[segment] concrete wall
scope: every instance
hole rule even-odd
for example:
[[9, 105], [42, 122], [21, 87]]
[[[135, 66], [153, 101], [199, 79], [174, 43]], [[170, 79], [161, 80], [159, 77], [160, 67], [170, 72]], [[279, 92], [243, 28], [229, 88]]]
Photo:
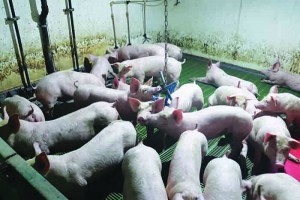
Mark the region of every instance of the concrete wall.
[[[300, 1], [296, 0], [197, 0], [182, 0], [178, 6], [174, 6], [169, 0], [169, 17], [170, 41], [181, 46], [188, 52], [203, 56], [241, 65], [245, 67], [260, 69], [263, 67], [269, 67], [275, 60], [277, 56], [279, 56], [286, 70], [300, 73], [300, 54], [299, 50], [300, 38], [300, 25], [299, 21], [300, 17]], [[157, 16], [163, 17], [161, 9], [157, 9]]]
[[[300, 54], [299, 50], [300, 37], [300, 11], [300, 1], [296, 0], [183, 0], [175, 7], [176, 0], [168, 0], [168, 18], [170, 34], [170, 42], [182, 47], [184, 51], [198, 55], [240, 65], [246, 67], [257, 69], [270, 66], [279, 55], [285, 69], [294, 72], [300, 72]], [[91, 53], [102, 55], [107, 46], [113, 46], [113, 35], [109, 0], [85, 0], [73, 1], [75, 26], [77, 36], [79, 59], [81, 65], [84, 57]], [[18, 22], [31, 79], [36, 80], [46, 74], [45, 70], [38, 27], [34, 21], [36, 16], [35, 11], [35, 6], [40, 14], [40, 1], [30, 0], [14, 0], [16, 14], [22, 18]], [[63, 11], [65, 7], [65, 1], [48, 1], [49, 8], [48, 27], [56, 66], [59, 70], [72, 68], [71, 54], [69, 44], [67, 18]], [[5, 9], [4, 0], [0, 2], [0, 41], [0, 91], [11, 87], [20, 85], [19, 77], [17, 73], [17, 66], [10, 34], [9, 26], [5, 25]], [[163, 41], [164, 19], [164, 5], [162, 1], [147, 3], [154, 6], [147, 6], [147, 35], [153, 39], [149, 42]], [[143, 42], [142, 6], [138, 4], [129, 4], [130, 25], [132, 38], [132, 43], [139, 43]], [[114, 5], [114, 12], [118, 42], [121, 46], [127, 44], [127, 31], [125, 9], [125, 5]]]

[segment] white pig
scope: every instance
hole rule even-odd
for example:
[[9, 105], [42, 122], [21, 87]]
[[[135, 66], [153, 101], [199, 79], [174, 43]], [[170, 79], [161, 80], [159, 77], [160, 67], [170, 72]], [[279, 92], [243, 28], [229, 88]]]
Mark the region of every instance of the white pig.
[[281, 63], [278, 61], [276, 61], [272, 66], [270, 69], [261, 71], [261, 73], [265, 75], [267, 77], [261, 81], [263, 82], [277, 85], [284, 86], [285, 86], [295, 91], [296, 91], [300, 92], [300, 75], [288, 72], [282, 71], [281, 68]]
[[[119, 72], [119, 75], [123, 75], [126, 77], [134, 77], [138, 79], [141, 83], [143, 83], [146, 76], [152, 77], [151, 76], [159, 78], [160, 76], [159, 72], [164, 71], [165, 62], [165, 58], [162, 56], [149, 56], [147, 57], [139, 58], [137, 59], [124, 61], [120, 63], [115, 63], [114, 66], [118, 68]], [[182, 64], [186, 61], [180, 62], [173, 58], [169, 57], [168, 60], [166, 74], [166, 84], [170, 83], [174, 81], [178, 81], [181, 73], [182, 68]]]
[[12, 115], [9, 119], [8, 123], [4, 126], [0, 127], [1, 138], [3, 138], [16, 152], [25, 157], [34, 155], [33, 147], [33, 143], [37, 142], [43, 151], [47, 153], [63, 152], [75, 149], [79, 147], [88, 141], [104, 127], [108, 125], [111, 122], [117, 119], [119, 115], [117, 111], [113, 106], [112, 103], [102, 102], [98, 102], [91, 105], [59, 118], [53, 120], [42, 122], [28, 122], [23, 120], [19, 120], [18, 115]]
[[[177, 46], [173, 44], [167, 43], [167, 48], [168, 56], [174, 58], [179, 61], [181, 61], [183, 56], [181, 48], [180, 48]], [[165, 43], [155, 43], [155, 44], [160, 46], [164, 48], [165, 48]]]
[[140, 124], [145, 125], [149, 125], [156, 128], [160, 129], [161, 131], [174, 138], [179, 138], [180, 134], [187, 130], [194, 130], [196, 126], [199, 132], [201, 132], [209, 139], [215, 138], [225, 133], [230, 134], [232, 141], [231, 146], [232, 148], [231, 157], [236, 157], [239, 155], [242, 148], [242, 142], [249, 134], [252, 128], [252, 118], [249, 113], [238, 107], [224, 106], [221, 105], [217, 106], [209, 107], [198, 111], [192, 112], [184, 113], [180, 110], [172, 108], [166, 107], [160, 112], [153, 114], [149, 114], [144, 117], [139, 117], [137, 120]]
[[253, 124], [253, 128], [250, 134], [246, 140], [254, 147], [255, 151], [253, 173], [257, 174], [259, 169], [262, 156], [264, 153], [270, 160], [272, 169], [276, 172], [279, 170], [283, 171], [286, 160], [289, 156], [289, 152], [291, 148], [296, 149], [300, 148], [300, 144], [297, 140], [292, 139], [289, 131], [284, 121], [278, 116], [271, 116], [265, 115], [254, 119]]
[[293, 123], [296, 127], [300, 127], [300, 98], [292, 94], [288, 93], [278, 93], [278, 91], [277, 86], [273, 86], [270, 90], [269, 94], [260, 101], [255, 104], [255, 107], [264, 111], [267, 111], [275, 113], [285, 113], [286, 115], [286, 120], [285, 120], [288, 127]]
[[170, 106], [171, 107], [175, 108], [180, 109], [184, 112], [189, 112], [194, 107], [198, 110], [202, 109], [204, 104], [204, 101], [202, 89], [197, 84], [193, 83], [189, 83], [182, 85], [181, 87], [171, 94], [172, 100]]
[[119, 78], [117, 77], [116, 76], [113, 80], [112, 88], [114, 89], [121, 90], [130, 91], [130, 85], [126, 83], [126, 78], [123, 76]]
[[121, 62], [125, 61], [126, 60], [130, 60], [139, 58], [143, 57], [160, 55], [158, 56], [164, 56], [164, 48], [158, 45], [152, 44], [139, 44], [137, 45], [132, 45], [121, 47], [113, 51], [109, 51], [109, 52], [110, 53], [105, 55], [108, 59], [110, 63]]
[[191, 78], [191, 80], [213, 85], [217, 87], [224, 86], [222, 85], [231, 86], [242, 88], [244, 88], [248, 90], [255, 95], [259, 94], [258, 93], [258, 90], [256, 86], [256, 85], [251, 82], [244, 80], [234, 76], [229, 75], [220, 68], [220, 62], [214, 63], [213, 64], [211, 60], [208, 61], [208, 67], [207, 72], [205, 77], [201, 77]]
[[45, 121], [45, 118], [43, 113], [41, 109], [35, 104], [31, 102], [25, 98], [18, 95], [14, 95], [14, 96], [6, 98], [2, 103], [2, 113], [4, 117], [7, 121], [9, 117], [14, 114], [18, 114], [20, 119], [26, 120], [27, 121], [36, 122]]
[[124, 178], [123, 190], [124, 200], [141, 200], [139, 199], [148, 200], [168, 200], [164, 184], [161, 176], [162, 164], [158, 154], [155, 150], [142, 144], [141, 141], [136, 147], [132, 148], [125, 153], [124, 159], [122, 163], [122, 170]]
[[247, 187], [249, 190], [248, 198], [246, 199], [253, 200], [296, 200], [300, 199], [300, 185], [298, 181], [292, 177], [287, 174], [283, 173], [276, 173], [274, 174], [264, 174], [252, 177], [248, 182], [248, 186]]
[[186, 131], [181, 134], [179, 139], [170, 164], [168, 179], [166, 188], [169, 200], [183, 199], [186, 200], [191, 199], [204, 200], [202, 194], [200, 180], [199, 176], [201, 167], [202, 159], [206, 154], [208, 147], [207, 140], [205, 136], [201, 133], [196, 130], [189, 130], [191, 131]]
[[251, 114], [253, 117], [261, 111], [255, 107], [255, 103], [258, 101], [254, 94], [245, 89], [238, 88], [233, 86], [219, 86], [214, 92], [208, 99], [208, 104], [209, 106], [220, 105], [224, 105], [237, 106], [242, 108]]
[[158, 92], [162, 88], [160, 86], [154, 87], [147, 86], [145, 85], [141, 85], [137, 79], [132, 78], [130, 86], [130, 92], [122, 90], [117, 90], [109, 88], [93, 86], [91, 85], [83, 85], [78, 87], [74, 94], [74, 101], [77, 105], [81, 106], [85, 106], [97, 101], [116, 102], [115, 106], [120, 115], [123, 120], [136, 120], [136, 116], [131, 109], [128, 102], [128, 97], [134, 97], [139, 99], [143, 101], [147, 101], [151, 100], [153, 95]]
[[61, 72], [56, 72], [48, 75], [41, 79], [38, 83], [35, 91], [36, 99], [41, 102], [45, 109], [48, 111], [53, 108], [58, 98], [72, 98], [74, 93], [76, 89], [76, 84], [78, 85], [87, 84], [91, 84], [104, 87], [104, 85], [100, 79], [93, 74], [77, 72], [73, 71], [59, 71]]
[[99, 57], [92, 55], [90, 55], [90, 59], [94, 64], [91, 69], [90, 73], [95, 75], [96, 76], [102, 81], [103, 85], [105, 85], [106, 78], [107, 78], [109, 73], [113, 74], [115, 76], [117, 75], [114, 73], [112, 68], [110, 64], [107, 59], [107, 58], [99, 56]]
[[242, 195], [244, 188], [244, 183], [242, 180], [241, 170], [239, 165], [231, 159], [228, 159], [225, 155], [221, 158], [216, 158], [210, 161], [206, 167], [204, 171], [203, 180], [205, 186], [203, 194], [205, 200], [219, 200], [223, 199], [230, 200], [242, 200]]
[[84, 188], [95, 180], [100, 178], [105, 174], [113, 169], [121, 163], [125, 152], [136, 145], [136, 130], [130, 122], [122, 121], [118, 120], [111, 123], [87, 143], [78, 149], [62, 155], [51, 155], [47, 156], [44, 152], [32, 159], [27, 161], [30, 164], [45, 177], [45, 178], [65, 195], [70, 198], [77, 199], [83, 197], [81, 192], [83, 192]]

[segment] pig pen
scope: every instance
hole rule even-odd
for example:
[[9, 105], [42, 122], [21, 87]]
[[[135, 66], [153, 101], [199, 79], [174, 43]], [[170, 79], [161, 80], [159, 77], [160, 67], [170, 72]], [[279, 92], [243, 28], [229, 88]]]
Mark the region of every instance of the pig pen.
[[[34, 170], [24, 162], [23, 158], [19, 156], [6, 144], [0, 138], [0, 160], [1, 164], [0, 183], [0, 199], [19, 199], [21, 198], [40, 199], [44, 198], [49, 199], [64, 199], [65, 197]], [[122, 194], [122, 190], [123, 180], [120, 166], [117, 170], [109, 174], [104, 178], [92, 185], [88, 187], [88, 191], [87, 195], [88, 199], [95, 199], [118, 200], [123, 199]], [[256, 71], [242, 68], [224, 63], [221, 63], [221, 68], [227, 73], [252, 82], [258, 87], [259, 95], [258, 99], [261, 100], [264, 96], [268, 94], [271, 85], [261, 82], [262, 76]], [[190, 82], [189, 78], [197, 76], [205, 76], [207, 67], [207, 59], [197, 57], [190, 55], [185, 55], [186, 61], [183, 65], [183, 69], [180, 78], [180, 83], [183, 84]], [[163, 165], [162, 172], [162, 177], [166, 186], [169, 167], [172, 156], [176, 146], [176, 141], [167, 137], [166, 145], [167, 147], [165, 151], [159, 153]], [[220, 157], [223, 156], [230, 147], [226, 142], [224, 136], [222, 136], [208, 141], [208, 156]], [[214, 86], [198, 83], [202, 89], [204, 97], [204, 107], [207, 107], [207, 99], [216, 89]], [[243, 171], [244, 179], [249, 179], [251, 175], [251, 171], [253, 164], [251, 158], [247, 157], [246, 161], [247, 169]], [[147, 140], [146, 129], [137, 123], [136, 128], [139, 140]], [[68, 103], [63, 103], [65, 104], [56, 105], [56, 117], [61, 116], [64, 111], [68, 109]], [[279, 88], [279, 92], [288, 92], [300, 97], [300, 94], [289, 90], [285, 88]], [[155, 133], [157, 140], [161, 139], [160, 135], [156, 129]], [[246, 199], [246, 195], [244, 195], [242, 199]], [[201, 183], [203, 189], [203, 183]], [[202, 174], [204, 169], [202, 169]]]

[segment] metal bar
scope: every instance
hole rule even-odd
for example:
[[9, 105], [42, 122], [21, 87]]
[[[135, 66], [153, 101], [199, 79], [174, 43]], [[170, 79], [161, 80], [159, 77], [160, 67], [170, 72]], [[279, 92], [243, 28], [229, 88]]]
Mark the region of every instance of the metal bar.
[[72, 8], [72, 1], [70, 0], [68, 0], [69, 4], [70, 16], [71, 27], [72, 37], [73, 43], [72, 52], [72, 56], [75, 56], [76, 71], [79, 71], [78, 52], [77, 54], [76, 36], [75, 32], [74, 23], [73, 14], [74, 8]]
[[50, 50], [50, 41], [48, 32], [47, 21], [47, 17], [49, 10], [47, 3], [47, 0], [41, 0], [41, 4], [42, 10], [40, 15], [39, 18], [40, 38], [41, 37], [43, 53], [45, 61], [46, 68], [47, 74], [49, 74], [55, 72], [55, 66], [53, 60], [53, 56]]
[[128, 37], [128, 44], [126, 45], [131, 45], [131, 43], [130, 38], [131, 40], [130, 33], [130, 29], [129, 16], [128, 7], [129, 1], [127, 1], [126, 6], [126, 15], [127, 23]]
[[[31, 85], [26, 63], [24, 53], [21, 39], [19, 30], [17, 21], [18, 17], [16, 17], [16, 16], [13, 3], [12, 0], [9, 0], [9, 4], [11, 12], [12, 19], [14, 19], [13, 22], [17, 39], [18, 49], [18, 50], [15, 49], [16, 54], [17, 58], [21, 59], [21, 65], [19, 65], [19, 72], [21, 76], [22, 82], [25, 88], [29, 87]], [[25, 77], [24, 79], [24, 75], [25, 73]], [[25, 79], [26, 77], [26, 81], [25, 83]]]
[[115, 24], [113, 10], [112, 4], [113, 6], [112, 2], [110, 3], [111, 9], [111, 16], [113, 28], [114, 39], [114, 43], [115, 45], [114, 49], [117, 49], [118, 48], [116, 38], [116, 33]]

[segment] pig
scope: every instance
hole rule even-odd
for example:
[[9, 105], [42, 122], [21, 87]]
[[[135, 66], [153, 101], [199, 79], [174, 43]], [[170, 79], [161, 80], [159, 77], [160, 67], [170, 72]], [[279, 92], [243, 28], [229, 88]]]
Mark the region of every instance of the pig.
[[[159, 78], [160, 76], [159, 72], [163, 72], [164, 70], [165, 62], [165, 58], [162, 56], [149, 56], [147, 57], [139, 58], [131, 60], [129, 60], [121, 62], [114, 63], [114, 65], [119, 71], [119, 76], [131, 77], [135, 77], [136, 78], [142, 83], [143, 83], [146, 76], [152, 77], [151, 76]], [[174, 81], [178, 81], [181, 73], [182, 68], [182, 64], [186, 63], [184, 62], [186, 61], [180, 62], [173, 58], [169, 57], [168, 59], [166, 73], [166, 83], [168, 84]]]
[[181, 110], [168, 107], [160, 107], [164, 109], [157, 113], [149, 114], [144, 117], [138, 117], [137, 121], [142, 125], [147, 126], [149, 125], [160, 130], [166, 134], [176, 139], [178, 139], [181, 133], [187, 130], [194, 130], [196, 126], [200, 133], [201, 132], [209, 139], [215, 138], [225, 133], [229, 136], [232, 140], [231, 146], [232, 150], [230, 157], [234, 158], [238, 157], [240, 152], [242, 148], [242, 142], [249, 134], [252, 128], [252, 118], [250, 114], [245, 111], [241, 108], [228, 106], [219, 105], [219, 106], [208, 107], [198, 111], [192, 112], [183, 113]]
[[133, 45], [121, 47], [112, 52], [113, 51], [109, 51], [105, 56], [108, 60], [111, 63], [122, 62], [127, 60], [131, 60], [144, 57], [151, 56], [164, 56], [165, 52], [164, 53], [164, 48], [158, 45], [152, 44], [141, 44], [137, 45]]
[[204, 171], [203, 180], [205, 186], [204, 188], [203, 195], [205, 200], [219, 200], [223, 199], [230, 200], [235, 200], [242, 199], [242, 194], [244, 190], [245, 184], [243, 180], [242, 181], [242, 176], [240, 166], [236, 162], [231, 159], [228, 159], [225, 154], [222, 158], [216, 158], [210, 161], [207, 165]]
[[124, 200], [137, 200], [141, 199], [146, 200], [168, 200], [164, 184], [161, 176], [162, 164], [159, 156], [157, 152], [153, 148], [145, 146], [141, 141], [137, 146], [130, 149], [126, 152], [122, 164], [122, 172], [124, 177], [123, 192], [123, 196]]
[[224, 105], [237, 106], [242, 108], [251, 114], [252, 116], [253, 117], [261, 111], [255, 107], [255, 103], [258, 101], [254, 94], [245, 89], [238, 88], [233, 86], [219, 86], [214, 92], [208, 99], [208, 104], [209, 106], [220, 105]]
[[14, 95], [14, 96], [6, 98], [2, 103], [2, 113], [5, 119], [7, 120], [10, 116], [14, 114], [18, 114], [20, 119], [21, 119], [32, 122], [38, 122], [45, 121], [45, 118], [43, 113], [41, 109], [35, 104], [31, 102], [27, 99], [18, 95]]
[[93, 74], [99, 78], [103, 84], [104, 86], [105, 84], [105, 82], [110, 72], [113, 76], [117, 76], [113, 71], [113, 70], [110, 64], [107, 59], [103, 56], [100, 56], [98, 57], [94, 55], [90, 55], [90, 59], [94, 64], [91, 69], [90, 73]]
[[287, 158], [292, 157], [289, 153], [290, 149], [300, 149], [300, 143], [296, 140], [292, 139], [289, 131], [283, 119], [278, 116], [268, 115], [264, 115], [253, 120], [253, 128], [250, 134], [246, 140], [255, 148], [254, 165], [253, 170], [254, 174], [258, 174], [258, 170], [260, 169], [260, 164], [263, 153], [269, 158], [273, 172], [284, 171], [284, 166]]
[[32, 146], [35, 142], [39, 143], [42, 150], [48, 154], [53, 153], [69, 151], [79, 147], [88, 141], [104, 127], [108, 125], [109, 123], [118, 119], [119, 115], [115, 107], [114, 108], [112, 103], [102, 102], [97, 102], [85, 108], [76, 111], [54, 120], [42, 122], [29, 122], [19, 119], [17, 115], [12, 115], [5, 126], [0, 127], [1, 138], [5, 140], [17, 153], [24, 157], [34, 156], [34, 152]]
[[84, 189], [96, 179], [101, 179], [106, 174], [121, 164], [125, 152], [136, 145], [136, 131], [132, 124], [129, 122], [118, 120], [113, 122], [112, 122], [98, 134], [80, 148], [62, 155], [51, 155], [47, 156], [44, 152], [38, 153], [42, 150], [37, 150], [38, 155], [34, 158], [26, 161], [39, 172], [52, 184], [65, 195], [70, 198], [79, 199], [84, 196]]
[[119, 78], [117, 77], [116, 76], [113, 80], [112, 88], [114, 89], [121, 90], [130, 91], [130, 85], [126, 83], [126, 78], [123, 76]]
[[248, 198], [246, 199], [253, 200], [293, 200], [300, 199], [300, 185], [298, 181], [289, 175], [284, 173], [277, 173], [273, 174], [269, 173], [270, 174], [264, 174], [252, 177], [247, 183]]
[[286, 118], [285, 120], [288, 127], [292, 124], [299, 128], [300, 126], [300, 98], [292, 94], [288, 93], [278, 93], [278, 89], [276, 85], [270, 88], [270, 90], [269, 94], [260, 101], [255, 103], [255, 107], [264, 111], [268, 111], [274, 113], [282, 113], [286, 114]]
[[208, 62], [208, 67], [207, 72], [205, 77], [199, 77], [191, 78], [190, 80], [194, 81], [203, 82], [201, 83], [211, 84], [217, 87], [224, 86], [222, 85], [231, 86], [242, 88], [244, 88], [248, 90], [255, 95], [258, 95], [258, 91], [257, 86], [253, 83], [239, 78], [234, 76], [229, 75], [220, 68], [220, 62], [214, 63], [210, 60]]
[[39, 102], [41, 102], [45, 110], [49, 112], [53, 108], [56, 103], [58, 98], [72, 98], [74, 93], [76, 89], [76, 84], [78, 85], [87, 84], [91, 84], [103, 87], [105, 86], [99, 78], [92, 74], [72, 71], [61, 71], [50, 74], [46, 76], [40, 80], [35, 88], [35, 92], [36, 98]]
[[204, 104], [204, 99], [202, 89], [197, 84], [193, 83], [189, 83], [182, 85], [181, 87], [171, 94], [172, 100], [170, 106], [171, 107], [175, 108], [180, 109], [184, 112], [189, 112], [194, 107], [198, 110], [202, 109]]
[[200, 181], [199, 177], [202, 159], [207, 153], [208, 145], [206, 137], [201, 133], [196, 130], [190, 130], [183, 132], [180, 136], [171, 161], [170, 165], [169, 172], [166, 189], [168, 195], [168, 199], [172, 200], [181, 199], [191, 199], [204, 200], [202, 194]]
[[83, 85], [78, 87], [74, 94], [74, 101], [77, 105], [81, 106], [85, 106], [97, 101], [116, 102], [115, 104], [116, 108], [120, 115], [121, 119], [126, 120], [136, 120], [136, 116], [131, 109], [128, 102], [128, 97], [134, 97], [139, 99], [143, 101], [151, 100], [154, 94], [161, 90], [161, 86], [153, 87], [148, 86], [144, 85], [141, 85], [137, 79], [132, 78], [130, 86], [130, 92], [108, 88], [89, 85]]
[[265, 77], [262, 81], [263, 82], [277, 85], [289, 87], [288, 88], [295, 91], [300, 92], [300, 75], [289, 72], [282, 71], [281, 64], [279, 60], [275, 62], [270, 69], [266, 70], [262, 70], [261, 73], [266, 76]]
[[[183, 56], [183, 54], [181, 48], [180, 48], [177, 46], [173, 44], [167, 43], [167, 48], [168, 56], [174, 58], [179, 61], [181, 61]], [[155, 45], [158, 45], [164, 48], [165, 48], [165, 43], [155, 43]]]

